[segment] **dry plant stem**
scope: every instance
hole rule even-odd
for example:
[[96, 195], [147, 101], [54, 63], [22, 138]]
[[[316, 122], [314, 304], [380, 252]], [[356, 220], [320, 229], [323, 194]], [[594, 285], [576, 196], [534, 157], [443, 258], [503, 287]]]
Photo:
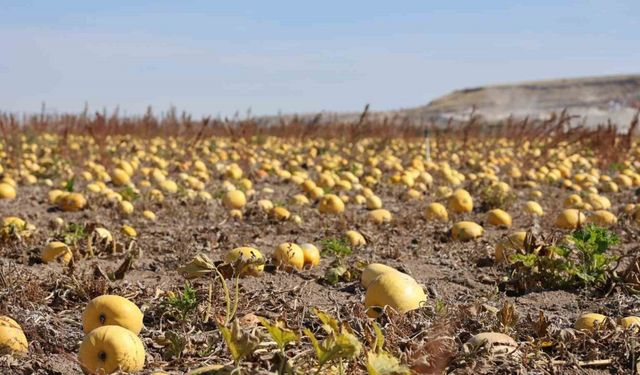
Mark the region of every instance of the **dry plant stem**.
[[232, 303], [231, 299], [230, 292], [224, 277], [220, 272], [217, 267], [213, 267], [216, 273], [216, 276], [220, 281], [222, 285], [225, 297], [226, 309], [225, 326], [228, 326], [235, 315], [237, 311], [239, 300], [239, 275], [234, 275], [235, 282], [234, 299]]
[[211, 312], [213, 300], [213, 286], [211, 280], [208, 284], [208, 296], [207, 309], [205, 313], [204, 320], [203, 318], [204, 324], [208, 322], [211, 316]]
[[[582, 361], [578, 361], [578, 366], [583, 367], [592, 367], [605, 366], [610, 365], [613, 361], [610, 359], [606, 359], [602, 360]], [[550, 363], [555, 366], [560, 366], [565, 365], [569, 363], [568, 361], [556, 360], [555, 360]]]

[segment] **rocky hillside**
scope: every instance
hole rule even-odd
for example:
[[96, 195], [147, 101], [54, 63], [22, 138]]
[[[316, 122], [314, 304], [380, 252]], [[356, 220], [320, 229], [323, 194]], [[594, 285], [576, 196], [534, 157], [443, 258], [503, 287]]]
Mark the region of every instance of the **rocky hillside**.
[[579, 116], [575, 123], [583, 122], [591, 126], [606, 122], [610, 119], [623, 127], [627, 126], [640, 106], [640, 75], [615, 76], [551, 80], [502, 85], [495, 85], [458, 90], [434, 100], [426, 105], [396, 112], [416, 120], [431, 121], [445, 121], [449, 118], [466, 119], [473, 109], [489, 121], [498, 121], [512, 115], [516, 117], [528, 116], [532, 118], [545, 119], [553, 112], [559, 112], [565, 107], [570, 114]]
[[[543, 120], [549, 118], [553, 112], [559, 113], [566, 108], [569, 114], [574, 116], [573, 125], [585, 124], [592, 127], [612, 121], [624, 132], [640, 108], [640, 75], [610, 76], [549, 80], [485, 86], [458, 90], [438, 98], [423, 106], [392, 111], [379, 112], [371, 111], [367, 117], [380, 119], [386, 117], [407, 118], [415, 123], [434, 123], [445, 124], [451, 119], [463, 121], [467, 120], [472, 112], [483, 117], [488, 122], [496, 122], [512, 116], [518, 120], [527, 116], [531, 119]], [[335, 121], [357, 121], [362, 113], [338, 113], [326, 111], [321, 113], [320, 121], [325, 123]], [[281, 119], [290, 120], [295, 116], [310, 121], [318, 114], [293, 115], [260, 118], [265, 124], [274, 124]]]

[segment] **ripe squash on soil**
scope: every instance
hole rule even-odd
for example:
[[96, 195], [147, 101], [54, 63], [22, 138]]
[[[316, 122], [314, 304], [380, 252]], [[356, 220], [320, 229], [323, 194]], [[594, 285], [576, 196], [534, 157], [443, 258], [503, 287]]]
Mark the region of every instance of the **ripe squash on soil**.
[[14, 199], [17, 195], [15, 187], [7, 183], [1, 182], [0, 183], [0, 199], [4, 199], [9, 200]]
[[140, 371], [144, 368], [145, 358], [145, 350], [141, 340], [132, 332], [120, 326], [106, 325], [97, 328], [88, 333], [80, 345], [78, 358], [82, 368], [85, 373], [97, 373], [110, 374], [119, 370], [130, 373]]
[[604, 323], [607, 318], [605, 315], [594, 313], [587, 313], [580, 316], [576, 321], [574, 327], [577, 330], [583, 330], [592, 331], [596, 326]]
[[350, 230], [345, 233], [345, 237], [351, 246], [354, 247], [364, 246], [367, 244], [366, 240], [362, 234], [354, 230]]
[[382, 207], [382, 201], [378, 196], [374, 195], [369, 195], [371, 196], [366, 197], [366, 203], [367, 209], [371, 210], [375, 210], [383, 208]]
[[608, 211], [604, 210], [597, 210], [587, 217], [586, 222], [595, 224], [602, 227], [609, 227], [614, 226], [617, 222], [617, 217], [612, 213]]
[[143, 315], [139, 308], [131, 301], [123, 297], [116, 295], [103, 295], [95, 298], [86, 306], [82, 316], [83, 329], [86, 334], [99, 327], [114, 325], [122, 327], [138, 335], [143, 327]]
[[388, 306], [397, 312], [402, 313], [419, 308], [426, 302], [426, 296], [422, 288], [416, 281], [409, 277], [402, 276], [401, 272], [386, 272], [377, 277], [373, 282], [368, 285], [364, 303], [368, 309], [367, 314], [371, 317], [375, 317], [379, 315], [380, 309]]
[[274, 256], [274, 260], [277, 267], [287, 270], [295, 269], [300, 270], [304, 267], [304, 253], [302, 249], [297, 244], [291, 243], [281, 243], [276, 249]]
[[577, 209], [564, 209], [557, 217], [555, 223], [555, 227], [562, 229], [575, 229], [586, 222], [586, 217], [582, 212]]
[[502, 227], [510, 228], [512, 224], [512, 219], [510, 215], [506, 212], [500, 209], [494, 209], [487, 212], [487, 222], [492, 225]]
[[371, 263], [364, 268], [361, 275], [361, 285], [366, 288], [378, 277], [383, 274], [389, 272], [400, 272], [401, 276], [413, 281], [415, 280], [410, 276], [395, 269], [395, 268], [379, 263]]
[[320, 200], [319, 206], [318, 208], [321, 213], [326, 214], [339, 214], [344, 212], [345, 206], [343, 201], [337, 196], [333, 194], [328, 194], [323, 196]]
[[224, 259], [225, 263], [238, 267], [235, 271], [241, 276], [249, 275], [252, 276], [258, 276], [263, 272], [265, 263], [264, 257], [259, 250], [251, 247], [239, 247], [231, 250], [225, 255]]
[[314, 245], [310, 243], [304, 243], [299, 246], [303, 250], [304, 260], [304, 265], [312, 267], [318, 265], [320, 262], [320, 252], [318, 248]]
[[619, 319], [618, 323], [623, 329], [627, 329], [632, 328], [635, 330], [640, 329], [640, 317], [636, 316], [627, 316], [629, 317], [624, 317]]
[[473, 200], [469, 192], [463, 189], [458, 189], [449, 197], [448, 204], [450, 210], [456, 213], [467, 213], [473, 211]]
[[44, 263], [47, 263], [55, 261], [59, 261], [63, 264], [66, 265], [72, 260], [73, 254], [70, 248], [65, 243], [57, 241], [52, 241], [42, 250], [41, 254], [41, 258]]
[[476, 223], [468, 221], [461, 221], [454, 224], [451, 229], [451, 235], [454, 240], [468, 241], [483, 236], [484, 230], [481, 226]]
[[527, 201], [524, 206], [523, 210], [527, 213], [534, 216], [544, 216], [544, 211], [540, 205], [540, 204], [534, 201]]
[[366, 288], [379, 276], [384, 273], [389, 272], [397, 272], [397, 269], [378, 263], [371, 263], [362, 271], [361, 276], [361, 285]]
[[369, 212], [368, 216], [368, 220], [378, 225], [391, 222], [392, 218], [392, 215], [388, 210], [384, 209], [377, 209]]
[[14, 354], [24, 354], [28, 352], [28, 342], [24, 333], [20, 325], [16, 321], [9, 317], [5, 316], [0, 316], [0, 355], [9, 353]]
[[448, 213], [444, 205], [439, 203], [435, 202], [430, 204], [426, 209], [424, 215], [425, 219], [429, 221], [437, 221], [444, 222], [448, 221]]
[[62, 211], [66, 211], [73, 212], [82, 210], [85, 206], [87, 202], [83, 195], [79, 193], [63, 193], [60, 197], [56, 199], [56, 204]]
[[224, 207], [228, 210], [237, 209], [241, 209], [245, 206], [246, 202], [246, 197], [243, 191], [237, 190], [234, 190], [226, 192], [223, 198], [223, 203]]
[[517, 342], [512, 338], [504, 333], [494, 332], [484, 332], [474, 335], [467, 343], [467, 345], [471, 346], [473, 350], [478, 350], [485, 347], [492, 356], [502, 356], [517, 353]]

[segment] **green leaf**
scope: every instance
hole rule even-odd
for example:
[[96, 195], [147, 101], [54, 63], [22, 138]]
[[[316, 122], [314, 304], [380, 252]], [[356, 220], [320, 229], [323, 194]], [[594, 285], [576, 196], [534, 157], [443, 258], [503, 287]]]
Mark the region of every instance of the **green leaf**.
[[372, 351], [375, 352], [381, 351], [383, 350], [384, 340], [384, 336], [378, 324], [374, 322], [373, 325], [374, 330], [376, 337], [372, 347]]
[[138, 200], [140, 196], [132, 187], [128, 186], [120, 190], [120, 194], [124, 200], [131, 202]]
[[551, 249], [553, 252], [563, 257], [567, 257], [570, 253], [572, 251], [568, 248], [564, 246], [552, 246]]
[[350, 333], [345, 327], [342, 327], [341, 333], [336, 336], [336, 344], [339, 348], [339, 357], [349, 359], [359, 356], [362, 348], [362, 345], [354, 334]]
[[283, 350], [287, 343], [297, 341], [298, 337], [295, 332], [291, 330], [284, 327], [284, 323], [278, 321], [274, 324], [272, 324], [266, 319], [262, 317], [258, 318], [262, 325], [266, 328], [269, 333], [271, 337], [276, 343], [279, 349]]
[[73, 178], [71, 178], [66, 181], [64, 189], [67, 192], [73, 192], [74, 190], [75, 179]]
[[325, 274], [325, 279], [330, 285], [334, 285], [338, 283], [343, 276], [344, 275], [348, 272], [348, 269], [343, 266], [339, 265], [335, 267], [328, 268]]
[[191, 311], [197, 308], [199, 303], [197, 297], [196, 291], [189, 283], [185, 283], [182, 291], [178, 292], [178, 294], [171, 294], [167, 299], [167, 303], [171, 306], [179, 311], [185, 317]]
[[312, 310], [317, 317], [322, 321], [323, 327], [327, 333], [331, 334], [339, 331], [338, 321], [326, 313], [321, 310], [313, 308]]
[[537, 255], [533, 254], [513, 254], [511, 258], [512, 262], [520, 262], [526, 267], [533, 267], [536, 262], [538, 258]]
[[589, 274], [585, 272], [578, 272], [577, 271], [576, 276], [582, 280], [586, 283], [590, 283], [594, 281], [594, 277]]
[[352, 250], [345, 239], [328, 238], [320, 241], [320, 244], [322, 248], [322, 255], [325, 256], [328, 254], [332, 254], [336, 256], [340, 256], [349, 255], [352, 253]]
[[63, 242], [69, 245], [74, 245], [86, 236], [85, 229], [83, 225], [72, 222], [70, 222], [66, 227], [61, 235]]
[[348, 359], [352, 359], [360, 355], [362, 346], [357, 337], [350, 332], [346, 325], [341, 325], [333, 318], [320, 310], [314, 309], [314, 312], [323, 323], [323, 328], [328, 334], [327, 338], [320, 343], [313, 333], [308, 329], [304, 330], [305, 335], [309, 337], [314, 348], [320, 367], [328, 362], [339, 358]]
[[397, 358], [393, 357], [391, 354], [384, 352], [377, 353], [373, 352], [369, 352], [367, 356], [367, 371], [369, 375], [407, 375], [412, 372], [407, 367], [400, 364]]
[[577, 247], [583, 251], [603, 253], [611, 246], [619, 243], [619, 237], [614, 233], [604, 228], [591, 224], [572, 233], [572, 238]]
[[321, 366], [331, 359], [331, 356], [328, 349], [322, 345], [317, 339], [313, 333], [313, 332], [308, 329], [304, 330], [305, 335], [309, 337], [316, 354], [318, 361]]

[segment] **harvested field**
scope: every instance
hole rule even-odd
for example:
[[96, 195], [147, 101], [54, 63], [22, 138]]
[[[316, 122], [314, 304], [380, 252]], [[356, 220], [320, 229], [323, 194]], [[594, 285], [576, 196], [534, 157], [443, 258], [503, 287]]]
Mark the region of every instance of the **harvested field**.
[[[640, 146], [632, 135], [638, 120], [622, 135], [612, 128], [568, 129], [564, 113], [544, 122], [507, 122], [489, 129], [474, 119], [457, 127], [432, 129], [425, 141], [425, 127], [367, 119], [366, 113], [356, 122], [321, 125], [296, 120], [265, 128], [254, 122], [193, 121], [189, 118], [147, 116], [141, 119], [84, 115], [19, 119], [1, 115], [0, 166], [0, 314], [16, 320], [28, 341], [28, 354], [0, 340], [0, 372], [9, 374], [81, 374], [88, 361], [77, 354], [84, 339], [83, 312], [94, 297], [117, 294], [133, 302], [144, 313], [139, 337], [145, 352], [142, 373], [182, 374], [209, 366], [207, 374], [313, 373], [330, 374], [477, 374], [514, 373], [623, 374], [637, 371], [638, 329], [617, 324], [620, 317], [640, 316], [639, 210], [636, 205], [640, 180]], [[380, 275], [365, 289], [360, 277], [371, 263], [381, 263], [409, 275], [393, 278], [399, 285], [387, 303], [367, 306], [364, 296], [382, 287]], [[321, 252], [320, 264], [297, 267], [291, 247], [285, 258], [276, 256], [279, 244], [314, 244]], [[472, 345], [471, 338], [486, 331], [505, 334], [514, 342]], [[246, 246], [260, 251], [265, 260], [227, 257], [230, 250]], [[608, 317], [587, 328], [574, 325], [584, 313], [598, 313]], [[43, 251], [54, 240], [69, 249], [47, 257]], [[456, 224], [469, 221], [483, 227], [479, 235]], [[357, 230], [367, 243], [358, 244], [345, 233]], [[395, 302], [403, 299], [422, 299], [409, 309]], [[429, 210], [438, 202], [446, 209], [446, 218]], [[536, 202], [544, 213], [536, 213], [528, 202]], [[496, 248], [501, 246], [505, 255], [496, 259]], [[247, 267], [264, 269], [249, 276]], [[415, 285], [421, 292], [404, 293]], [[428, 140], [431, 159], [424, 156]], [[525, 231], [519, 240], [508, 236]], [[459, 198], [464, 190], [472, 199]]]

